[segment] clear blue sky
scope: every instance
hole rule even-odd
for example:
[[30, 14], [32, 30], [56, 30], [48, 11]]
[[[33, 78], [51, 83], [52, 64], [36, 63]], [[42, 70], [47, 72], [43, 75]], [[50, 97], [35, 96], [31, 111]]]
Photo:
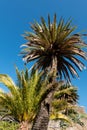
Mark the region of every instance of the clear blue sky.
[[[73, 22], [77, 27], [77, 32], [81, 31], [80, 32], [85, 30], [87, 33], [87, 0], [43, 0], [0, 0], [0, 73], [4, 73], [10, 75], [15, 81], [15, 69], [14, 65], [16, 64], [20, 70], [24, 68], [24, 64], [21, 57], [20, 58], [19, 54], [21, 50], [20, 45], [26, 42], [22, 36], [23, 33], [24, 35], [24, 31], [30, 31], [29, 24], [35, 20], [40, 21], [40, 17], [43, 16], [46, 20], [47, 18], [48, 12], [52, 18], [55, 12], [57, 14], [57, 18], [59, 18], [62, 16], [66, 19], [68, 19], [70, 16], [73, 20]], [[84, 106], [86, 107], [86, 111], [87, 109], [87, 70], [82, 71], [84, 72], [79, 72], [80, 78], [81, 79], [76, 79], [72, 80], [73, 85], [77, 86], [79, 90], [80, 99], [79, 101], [79, 105]], [[85, 62], [85, 63], [87, 67], [87, 62]], [[1, 89], [2, 87], [2, 85], [0, 85]], [[85, 40], [86, 40], [87, 43], [87, 37]]]

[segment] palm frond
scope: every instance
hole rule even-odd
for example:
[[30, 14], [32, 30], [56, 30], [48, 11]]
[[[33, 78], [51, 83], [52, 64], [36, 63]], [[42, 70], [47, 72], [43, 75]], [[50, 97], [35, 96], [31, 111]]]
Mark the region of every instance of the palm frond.
[[[71, 122], [70, 118], [65, 115], [61, 113], [58, 113], [50, 115], [50, 119], [52, 120], [64, 120], [62, 121], [67, 122], [72, 125], [72, 120]], [[56, 119], [55, 118], [56, 116]]]
[[4, 74], [0, 74], [0, 83], [4, 84], [11, 92], [13, 94], [15, 94], [17, 90], [17, 87], [14, 82], [11, 78], [12, 77], [7, 76], [9, 75]]

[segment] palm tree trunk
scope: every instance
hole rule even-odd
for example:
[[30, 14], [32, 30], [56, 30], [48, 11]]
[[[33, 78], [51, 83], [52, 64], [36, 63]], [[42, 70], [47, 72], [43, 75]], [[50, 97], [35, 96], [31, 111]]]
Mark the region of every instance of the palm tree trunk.
[[49, 70], [49, 74], [51, 77], [50, 83], [56, 80], [57, 74], [57, 57], [53, 57], [52, 63], [51, 66], [51, 70]]
[[45, 102], [42, 102], [40, 110], [33, 124], [32, 130], [47, 130], [48, 126], [49, 118], [49, 104], [45, 104]]

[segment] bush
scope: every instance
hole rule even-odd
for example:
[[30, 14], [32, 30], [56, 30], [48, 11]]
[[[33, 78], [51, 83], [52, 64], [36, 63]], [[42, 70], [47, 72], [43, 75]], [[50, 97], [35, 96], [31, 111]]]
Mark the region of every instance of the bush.
[[19, 124], [17, 123], [11, 122], [11, 123], [7, 121], [0, 121], [0, 130], [17, 130], [19, 126]]

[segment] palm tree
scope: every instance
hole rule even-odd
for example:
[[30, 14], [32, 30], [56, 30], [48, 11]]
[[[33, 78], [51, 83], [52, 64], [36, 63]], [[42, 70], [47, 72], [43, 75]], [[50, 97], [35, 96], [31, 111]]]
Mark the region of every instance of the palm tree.
[[71, 72], [72, 77], [77, 77], [79, 76], [77, 71], [76, 70], [77, 67], [81, 72], [85, 66], [82, 61], [78, 57], [82, 58], [87, 60], [86, 53], [84, 49], [83, 48], [87, 46], [85, 42], [82, 40], [82, 36], [85, 36], [85, 34], [82, 35], [78, 33], [77, 34], [73, 34], [73, 33], [76, 28], [75, 26], [71, 26], [71, 20], [69, 20], [65, 23], [63, 18], [61, 18], [57, 25], [56, 15], [55, 13], [53, 23], [51, 23], [49, 14], [48, 17], [48, 26], [46, 23], [43, 17], [41, 17], [41, 23], [40, 25], [37, 21], [33, 24], [31, 24], [31, 28], [33, 32], [26, 32], [24, 36], [24, 38], [28, 41], [27, 43], [22, 45], [24, 47], [22, 51], [23, 58], [26, 62], [27, 63], [34, 60], [37, 62], [34, 65], [34, 67], [45, 71], [46, 72], [47, 72], [51, 71], [56, 73], [53, 75], [57, 75], [59, 80], [60, 79], [63, 78], [69, 81], [70, 81], [70, 75], [69, 75]]
[[[31, 127], [32, 127], [33, 120], [35, 119], [38, 112], [40, 108], [41, 102], [45, 99], [43, 98], [47, 95], [49, 88], [49, 86], [47, 87], [48, 82], [47, 79], [43, 80], [42, 72], [38, 73], [37, 71], [33, 70], [32, 71], [29, 75], [28, 70], [27, 68], [25, 71], [18, 72], [20, 71], [16, 68], [17, 79], [17, 83], [13, 83], [15, 82], [7, 75], [5, 74], [0, 74], [0, 83], [2, 83], [9, 89], [9, 93], [6, 93], [2, 91], [0, 91], [0, 112], [4, 110], [4, 117], [9, 115], [11, 117], [16, 121], [20, 123], [20, 130], [27, 130]], [[47, 116], [48, 118], [48, 115]]]
[[81, 112], [80, 114], [77, 110], [77, 105], [79, 96], [78, 96], [77, 92], [77, 88], [73, 86], [68, 84], [64, 84], [64, 85], [59, 87], [57, 91], [54, 93], [51, 110], [50, 119], [53, 120], [60, 120], [59, 125], [60, 123], [60, 127], [66, 127], [70, 125], [73, 125], [73, 123], [77, 123], [82, 126], [84, 125], [82, 121], [80, 120]]
[[[57, 20], [56, 15], [55, 13], [53, 22], [51, 22], [49, 14], [48, 17], [48, 24], [46, 24], [46, 22], [42, 16], [40, 25], [39, 23], [35, 21], [34, 24], [31, 24], [31, 28], [33, 32], [26, 32], [24, 36], [24, 38], [28, 41], [27, 43], [22, 45], [22, 47], [24, 47], [21, 53], [23, 56], [23, 60], [27, 61], [25, 62], [27, 63], [35, 60], [35, 63], [33, 67], [42, 71], [43, 69], [45, 74], [50, 75], [50, 77], [49, 81], [52, 82], [54, 81], [55, 83], [55, 79], [59, 80], [63, 79], [63, 78], [69, 82], [71, 81], [70, 74], [71, 74], [73, 78], [78, 77], [79, 77], [77, 70], [77, 69], [81, 71], [85, 66], [81, 59], [83, 59], [87, 60], [85, 48], [87, 46], [85, 42], [82, 40], [82, 36], [85, 36], [85, 34], [81, 35], [80, 33], [74, 34], [73, 33], [76, 28], [76, 27], [71, 25], [71, 20], [69, 20], [65, 23], [63, 18], [61, 18], [57, 25]], [[48, 96], [50, 101], [48, 104], [50, 105], [52, 100], [52, 93], [50, 93], [51, 96]], [[37, 128], [35, 128], [35, 130], [40, 130]], [[41, 129], [44, 130], [44, 129], [45, 128]], [[54, 91], [53, 92], [54, 94]], [[49, 111], [48, 112], [49, 114]]]

